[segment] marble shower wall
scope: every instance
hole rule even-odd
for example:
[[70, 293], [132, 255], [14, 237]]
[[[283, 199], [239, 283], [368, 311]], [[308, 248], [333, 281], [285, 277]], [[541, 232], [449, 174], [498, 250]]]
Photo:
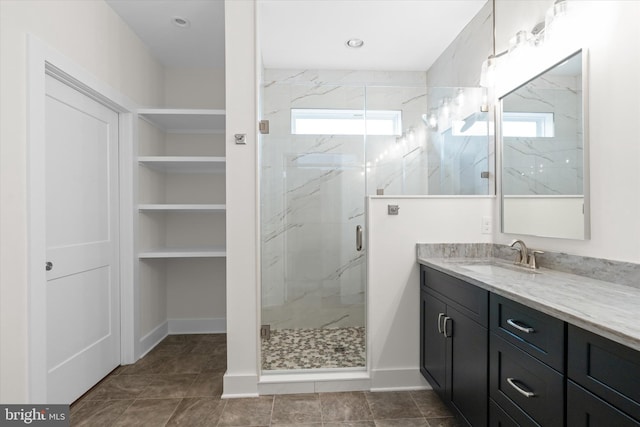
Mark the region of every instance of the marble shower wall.
[[[426, 192], [426, 177], [423, 172], [425, 137], [421, 116], [426, 110], [425, 74], [416, 72], [388, 72], [289, 70], [264, 70], [262, 118], [270, 121], [270, 134], [261, 136], [262, 315], [262, 323], [271, 325], [272, 329], [364, 326], [366, 294], [365, 281], [365, 254], [355, 250], [355, 227], [364, 224], [364, 202], [366, 194], [375, 194], [377, 188], [385, 188], [386, 194], [396, 194], [400, 191]], [[371, 109], [402, 110], [404, 138], [356, 135], [291, 135], [291, 108]]]
[[[437, 128], [430, 130], [428, 137], [428, 194], [435, 195], [489, 195], [492, 181], [482, 177], [482, 172], [490, 172], [493, 168], [492, 162], [493, 154], [491, 129], [492, 121], [488, 114], [479, 113], [483, 97], [483, 88], [459, 88], [430, 88], [428, 97], [429, 115], [433, 114], [437, 119]], [[461, 135], [453, 130], [452, 125], [454, 121], [465, 122], [471, 125], [482, 126], [482, 135]], [[447, 105], [448, 113], [443, 113], [443, 104]]]
[[383, 190], [385, 195], [428, 195], [427, 135], [427, 129], [422, 117], [427, 111], [427, 89], [425, 85], [397, 87], [391, 86], [377, 86], [367, 85], [366, 90], [366, 109], [371, 110], [398, 110], [402, 112], [402, 134], [398, 136], [366, 135], [367, 195], [376, 195], [378, 190]]
[[504, 165], [503, 190], [505, 195], [583, 195], [583, 138], [581, 117], [582, 101], [581, 82], [579, 78], [547, 74], [540, 77], [507, 96], [503, 100], [503, 110], [515, 112], [553, 112], [555, 134], [553, 138], [504, 137]]

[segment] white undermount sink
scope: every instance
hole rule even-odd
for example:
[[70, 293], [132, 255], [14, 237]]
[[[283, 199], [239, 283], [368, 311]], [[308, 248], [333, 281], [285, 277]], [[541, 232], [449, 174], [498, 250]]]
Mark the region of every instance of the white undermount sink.
[[507, 272], [512, 273], [517, 273], [535, 275], [540, 274], [540, 271], [523, 266], [513, 265], [505, 263], [500, 263], [488, 261], [484, 263], [460, 263], [459, 266], [465, 269], [475, 272], [483, 274], [499, 275]]

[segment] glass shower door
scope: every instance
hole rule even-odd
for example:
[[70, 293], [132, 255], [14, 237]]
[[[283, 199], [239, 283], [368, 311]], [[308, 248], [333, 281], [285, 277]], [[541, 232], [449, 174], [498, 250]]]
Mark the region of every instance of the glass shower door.
[[262, 370], [279, 370], [365, 367], [365, 329], [366, 275], [365, 250], [358, 251], [356, 247], [356, 226], [364, 226], [365, 178], [364, 87], [291, 84], [285, 78], [263, 87], [263, 118], [269, 121], [270, 133], [261, 136], [261, 198], [262, 312], [263, 335], [262, 342]]

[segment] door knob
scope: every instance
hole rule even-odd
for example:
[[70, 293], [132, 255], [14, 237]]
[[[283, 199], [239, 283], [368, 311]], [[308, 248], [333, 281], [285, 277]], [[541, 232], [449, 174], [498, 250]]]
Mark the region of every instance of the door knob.
[[53, 267], [53, 263], [49, 261], [47, 261], [45, 267], [46, 271], [51, 271]]

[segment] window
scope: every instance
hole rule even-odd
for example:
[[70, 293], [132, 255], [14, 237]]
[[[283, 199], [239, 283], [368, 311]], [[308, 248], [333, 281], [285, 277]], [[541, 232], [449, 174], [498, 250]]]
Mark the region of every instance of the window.
[[503, 137], [554, 137], [554, 117], [553, 113], [522, 112], [504, 112], [502, 120], [502, 131]]
[[291, 133], [299, 135], [387, 135], [400, 136], [402, 127], [401, 110], [358, 110], [336, 109], [291, 109]]
[[[502, 137], [554, 137], [554, 117], [553, 113], [522, 112], [503, 112], [502, 125]], [[456, 120], [452, 121], [452, 135], [457, 136], [487, 136], [488, 132], [488, 122], [485, 120], [472, 121], [468, 120]]]

